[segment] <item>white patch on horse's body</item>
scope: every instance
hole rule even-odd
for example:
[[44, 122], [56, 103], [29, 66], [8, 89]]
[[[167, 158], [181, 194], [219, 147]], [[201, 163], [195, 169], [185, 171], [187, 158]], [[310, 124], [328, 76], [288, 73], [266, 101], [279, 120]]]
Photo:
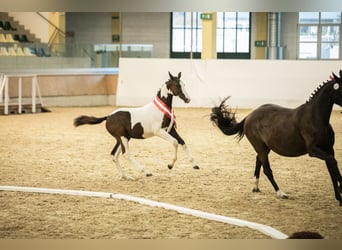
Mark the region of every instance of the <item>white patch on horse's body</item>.
[[139, 122], [142, 126], [144, 130], [144, 134], [141, 136], [144, 138], [148, 138], [156, 135], [156, 134], [160, 127], [162, 118], [163, 118], [164, 114], [159, 111], [152, 102], [148, 104], [141, 107], [133, 108], [122, 108], [118, 109], [111, 113], [111, 115], [115, 114], [117, 112], [121, 111], [128, 112], [130, 113], [131, 121], [131, 130]]

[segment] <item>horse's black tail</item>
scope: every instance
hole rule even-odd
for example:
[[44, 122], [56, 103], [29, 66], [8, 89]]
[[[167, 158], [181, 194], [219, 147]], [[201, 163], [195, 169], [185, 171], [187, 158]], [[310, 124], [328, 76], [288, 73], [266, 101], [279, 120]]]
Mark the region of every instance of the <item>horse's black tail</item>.
[[92, 125], [101, 123], [107, 119], [107, 116], [99, 118], [91, 116], [83, 116], [85, 115], [77, 117], [74, 121], [74, 126], [77, 127], [81, 125], [88, 124]]
[[242, 139], [244, 135], [244, 123], [245, 119], [240, 122], [237, 122], [235, 117], [235, 113], [231, 111], [225, 103], [229, 97], [225, 97], [222, 101], [219, 106], [215, 107], [212, 108], [212, 112], [210, 115], [210, 119], [213, 123], [215, 125], [226, 135], [232, 135], [237, 134], [238, 141]]

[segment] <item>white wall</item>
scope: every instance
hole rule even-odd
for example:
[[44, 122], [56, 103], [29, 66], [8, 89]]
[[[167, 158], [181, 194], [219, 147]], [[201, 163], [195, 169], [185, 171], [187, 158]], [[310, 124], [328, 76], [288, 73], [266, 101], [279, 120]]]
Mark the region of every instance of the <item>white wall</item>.
[[274, 103], [290, 107], [295, 107], [305, 102], [316, 88], [324, 81], [328, 79], [332, 71], [338, 73], [341, 68], [341, 61], [306, 61], [284, 60], [199, 60], [177, 59], [144, 59], [122, 58], [120, 62], [119, 77], [117, 95], [117, 106], [140, 106], [152, 100], [163, 83], [168, 80], [168, 70], [174, 75], [181, 71], [183, 81], [192, 100], [188, 105], [176, 98], [175, 106], [194, 107], [211, 107], [219, 102], [220, 98], [231, 96], [229, 103], [233, 108], [254, 108], [265, 103]]

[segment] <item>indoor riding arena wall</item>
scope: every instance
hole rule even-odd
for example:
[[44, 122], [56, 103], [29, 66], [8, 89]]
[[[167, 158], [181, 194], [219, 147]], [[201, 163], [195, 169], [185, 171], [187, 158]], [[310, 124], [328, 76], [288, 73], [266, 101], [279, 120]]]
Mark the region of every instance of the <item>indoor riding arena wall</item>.
[[235, 108], [254, 108], [265, 103], [274, 103], [290, 107], [295, 107], [305, 102], [313, 91], [334, 72], [338, 75], [342, 65], [340, 61], [269, 60], [195, 60], [173, 59], [144, 59], [124, 58], [120, 59], [120, 69], [117, 98], [117, 106], [138, 106], [151, 101], [156, 91], [168, 78], [168, 71], [175, 75], [182, 71], [182, 79], [192, 100], [188, 105], [176, 100], [176, 106], [191, 107], [210, 107], [219, 102], [220, 98], [231, 96], [229, 103]]

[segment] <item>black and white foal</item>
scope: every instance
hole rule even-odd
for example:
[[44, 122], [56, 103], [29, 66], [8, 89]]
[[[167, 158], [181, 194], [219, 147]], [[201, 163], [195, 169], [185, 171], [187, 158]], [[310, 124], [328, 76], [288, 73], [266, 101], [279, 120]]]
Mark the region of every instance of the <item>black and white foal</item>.
[[116, 110], [107, 116], [99, 118], [90, 116], [80, 116], [74, 120], [75, 127], [86, 124], [98, 124], [106, 120], [106, 127], [108, 132], [116, 139], [116, 143], [111, 153], [122, 178], [133, 179], [123, 171], [119, 161], [119, 157], [120, 153], [127, 157], [133, 165], [145, 173], [146, 176], [152, 176], [150, 170], [144, 167], [137, 162], [130, 153], [128, 143], [131, 138], [139, 139], [143, 139], [154, 136], [158, 136], [163, 139], [171, 143], [174, 147], [174, 154], [171, 163], [167, 165], [169, 169], [172, 169], [177, 158], [177, 152], [178, 144], [180, 144], [186, 153], [194, 169], [199, 169], [188, 149], [184, 141], [176, 131], [176, 121], [172, 106], [173, 96], [177, 96], [182, 99], [185, 103], [190, 103], [190, 98], [185, 89], [184, 83], [180, 80], [181, 73], [176, 77], [169, 73], [170, 79], [161, 87], [153, 101], [144, 106], [135, 108], [121, 108]]

